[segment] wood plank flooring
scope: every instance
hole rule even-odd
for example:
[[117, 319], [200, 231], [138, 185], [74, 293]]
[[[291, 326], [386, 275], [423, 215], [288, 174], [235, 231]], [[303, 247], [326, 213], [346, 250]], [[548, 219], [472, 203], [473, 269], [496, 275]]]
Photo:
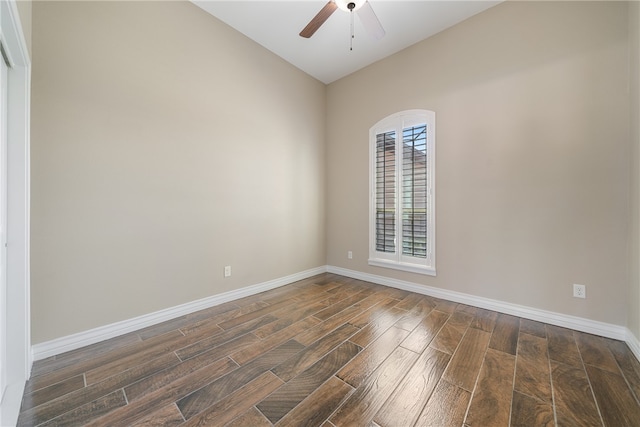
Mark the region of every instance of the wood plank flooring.
[[266, 292], [188, 315], [142, 330], [37, 362], [23, 398], [19, 426], [380, 426], [640, 426], [640, 365], [626, 343], [327, 273]]

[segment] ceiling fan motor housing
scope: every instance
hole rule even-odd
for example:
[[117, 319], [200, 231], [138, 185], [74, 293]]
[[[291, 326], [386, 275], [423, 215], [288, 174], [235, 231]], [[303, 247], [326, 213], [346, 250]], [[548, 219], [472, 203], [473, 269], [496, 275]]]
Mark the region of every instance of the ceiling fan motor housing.
[[351, 11], [355, 11], [359, 9], [366, 1], [367, 0], [351, 0], [353, 1], [345, 0], [335, 0], [336, 5], [342, 10], [347, 12]]

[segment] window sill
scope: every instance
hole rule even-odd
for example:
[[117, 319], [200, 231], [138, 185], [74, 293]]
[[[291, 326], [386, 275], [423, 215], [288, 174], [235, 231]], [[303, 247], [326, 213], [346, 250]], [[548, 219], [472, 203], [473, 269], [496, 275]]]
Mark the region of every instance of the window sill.
[[372, 266], [387, 268], [404, 271], [421, 274], [432, 276], [436, 276], [436, 272], [435, 268], [417, 265], [416, 264], [400, 263], [392, 261], [376, 259], [369, 259], [368, 264]]

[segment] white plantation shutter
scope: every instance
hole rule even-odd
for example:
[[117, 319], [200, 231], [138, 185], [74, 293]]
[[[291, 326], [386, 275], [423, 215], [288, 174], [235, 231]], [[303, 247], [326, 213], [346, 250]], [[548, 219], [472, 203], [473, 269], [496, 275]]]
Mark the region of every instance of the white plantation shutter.
[[411, 110], [387, 117], [371, 128], [370, 133], [372, 158], [371, 166], [370, 251], [369, 264], [435, 275], [435, 194], [434, 189], [435, 167], [435, 113], [424, 110]]
[[423, 258], [427, 258], [427, 205], [428, 193], [426, 138], [426, 123], [418, 126], [403, 129], [402, 197], [402, 254]]
[[396, 171], [395, 155], [396, 143], [395, 132], [388, 132], [376, 135], [376, 248], [378, 251], [391, 253], [395, 252], [396, 224], [396, 183], [395, 179]]

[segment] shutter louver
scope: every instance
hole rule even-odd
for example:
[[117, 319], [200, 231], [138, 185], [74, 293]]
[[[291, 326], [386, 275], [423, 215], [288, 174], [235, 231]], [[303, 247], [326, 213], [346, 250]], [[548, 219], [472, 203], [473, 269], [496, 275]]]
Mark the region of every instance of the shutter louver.
[[376, 135], [376, 222], [375, 226], [376, 234], [376, 250], [382, 252], [395, 253], [396, 223], [396, 181], [395, 177], [396, 173], [396, 136], [394, 131]]
[[428, 182], [426, 124], [403, 129], [403, 148], [402, 177], [402, 254], [426, 259], [428, 250], [427, 242]]

